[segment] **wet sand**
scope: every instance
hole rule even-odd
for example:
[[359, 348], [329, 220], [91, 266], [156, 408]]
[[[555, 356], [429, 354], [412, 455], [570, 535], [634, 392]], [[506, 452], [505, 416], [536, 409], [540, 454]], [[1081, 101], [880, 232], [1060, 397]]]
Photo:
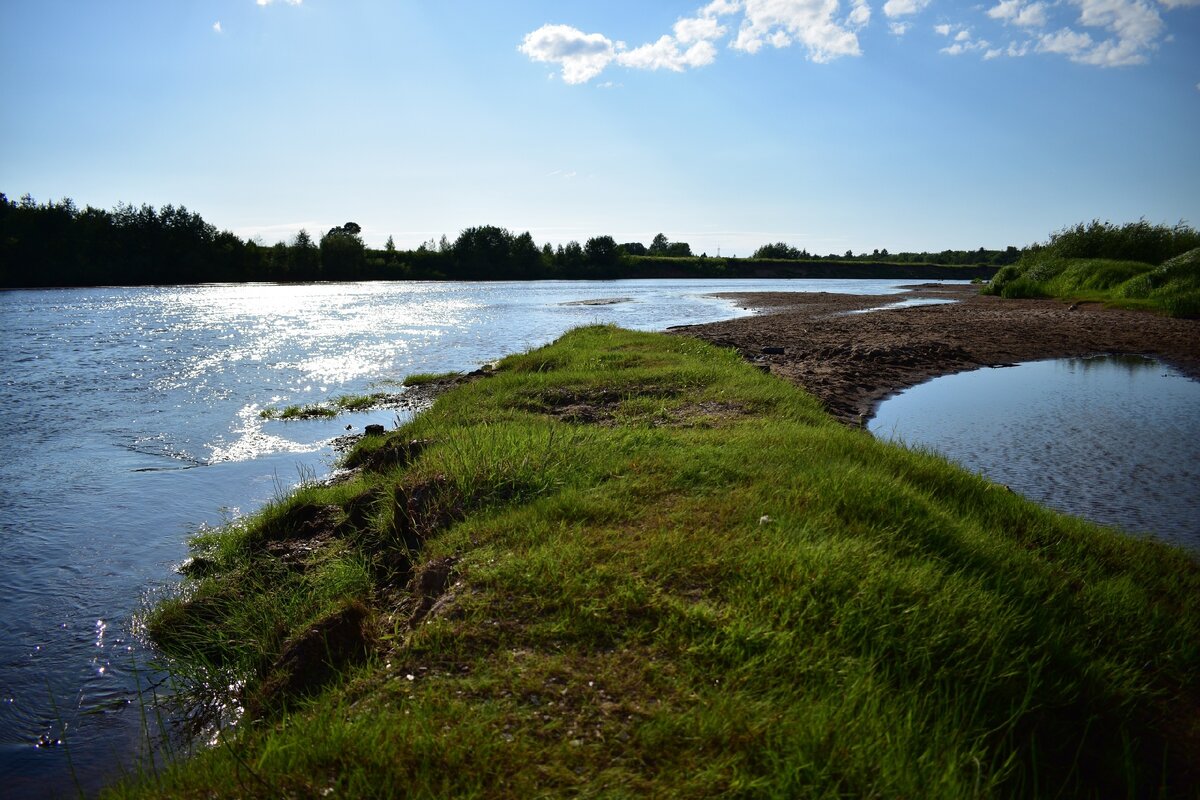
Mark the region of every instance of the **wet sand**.
[[[670, 329], [738, 350], [747, 358], [815, 394], [835, 417], [849, 425], [862, 425], [884, 398], [934, 377], [987, 366], [1003, 366], [1025, 361], [1106, 354], [1139, 354], [1159, 358], [1192, 377], [1200, 380], [1200, 320], [1171, 319], [1144, 312], [1105, 308], [1099, 303], [1070, 304], [1059, 300], [1012, 300], [978, 295], [978, 286], [917, 284], [907, 294], [863, 296], [826, 293], [770, 293], [724, 294], [744, 307], [761, 310], [757, 315], [716, 323]], [[958, 302], [853, 313], [913, 298], [944, 298]]]

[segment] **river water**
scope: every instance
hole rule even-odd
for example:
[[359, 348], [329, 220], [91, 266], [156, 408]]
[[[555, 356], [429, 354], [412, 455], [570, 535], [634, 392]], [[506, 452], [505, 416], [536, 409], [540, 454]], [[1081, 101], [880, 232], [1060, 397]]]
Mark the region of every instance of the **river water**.
[[[186, 539], [199, 529], [254, 510], [303, 478], [327, 472], [332, 459], [331, 440], [348, 425], [394, 424], [394, 410], [347, 415], [332, 421], [266, 421], [258, 413], [265, 408], [316, 402], [333, 396], [395, 390], [392, 382], [414, 372], [468, 371], [501, 356], [547, 343], [574, 326], [604, 322], [645, 331], [725, 319], [745, 313], [710, 292], [825, 291], [877, 294], [901, 291], [893, 281], [763, 280], [492, 283], [389, 283], [118, 288], [0, 292], [0, 536], [0, 792], [9, 798], [89, 794], [130, 766], [146, 744], [142, 718], [155, 712], [142, 699], [155, 679], [151, 654], [132, 629], [137, 612], [175, 579], [174, 567], [186, 556]], [[618, 300], [598, 306], [579, 301]]]
[[935, 378], [882, 402], [868, 427], [876, 436], [932, 449], [1044, 505], [1134, 534], [1149, 535], [1200, 553], [1200, 383], [1153, 359], [1128, 355], [1061, 359], [1025, 363], [1006, 368], [987, 368]]

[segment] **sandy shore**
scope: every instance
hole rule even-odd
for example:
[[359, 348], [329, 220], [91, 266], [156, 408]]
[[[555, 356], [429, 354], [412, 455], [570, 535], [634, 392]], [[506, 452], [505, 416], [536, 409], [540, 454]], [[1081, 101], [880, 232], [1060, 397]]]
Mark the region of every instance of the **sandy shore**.
[[[814, 393], [834, 416], [849, 424], [862, 424], [884, 398], [934, 377], [984, 366], [998, 366], [1033, 360], [1121, 353], [1154, 356], [1200, 380], [1200, 320], [1169, 319], [1144, 312], [1110, 309], [1094, 303], [1070, 304], [1056, 300], [1008, 300], [978, 295], [978, 286], [918, 284], [903, 295], [863, 296], [826, 293], [760, 293], [723, 295], [761, 313], [724, 322], [671, 329], [739, 350], [744, 356]], [[914, 298], [951, 298], [954, 303], [852, 313]]]

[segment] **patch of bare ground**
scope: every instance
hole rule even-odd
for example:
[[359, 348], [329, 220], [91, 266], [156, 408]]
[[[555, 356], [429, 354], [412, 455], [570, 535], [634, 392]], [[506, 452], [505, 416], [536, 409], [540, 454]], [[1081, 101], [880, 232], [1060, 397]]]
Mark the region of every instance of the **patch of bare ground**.
[[[1106, 308], [1097, 303], [1069, 303], [1057, 300], [1016, 300], [979, 295], [977, 286], [924, 284], [914, 286], [904, 295], [863, 296], [822, 293], [760, 293], [728, 295], [745, 307], [761, 309], [761, 314], [717, 323], [673, 328], [671, 332], [693, 336], [736, 350], [761, 367], [790, 380], [818, 397], [833, 416], [847, 424], [859, 425], [872, 415], [877, 404], [888, 396], [937, 376], [988, 366], [1004, 366], [1023, 361], [1108, 354], [1139, 354], [1159, 358], [1195, 378], [1200, 378], [1200, 321], [1168, 318], [1141, 311]], [[952, 303], [853, 313], [916, 297], [954, 299]]]
[[[612, 427], [619, 425], [646, 425], [650, 427], [718, 427], [750, 412], [743, 404], [721, 401], [679, 402], [681, 392], [678, 388], [659, 386], [641, 386], [634, 392], [610, 388], [556, 389], [530, 395], [523, 407], [527, 410], [546, 414], [564, 422]], [[638, 406], [639, 401], [663, 401], [656, 407]]]

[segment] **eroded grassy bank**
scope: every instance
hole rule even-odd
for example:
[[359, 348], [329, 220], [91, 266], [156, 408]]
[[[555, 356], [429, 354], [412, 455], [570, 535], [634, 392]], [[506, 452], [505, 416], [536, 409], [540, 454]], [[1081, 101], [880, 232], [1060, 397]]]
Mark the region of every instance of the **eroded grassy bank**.
[[1200, 677], [1200, 568], [1187, 554], [1051, 513], [928, 454], [910, 452], [833, 422], [811, 397], [720, 350], [691, 339], [596, 328], [573, 331], [551, 346], [504, 360], [491, 375], [457, 388], [399, 432], [367, 439], [347, 459], [359, 472], [337, 486], [308, 486], [256, 516], [197, 540], [193, 579], [149, 617], [150, 631], [184, 676], [238, 686], [246, 714], [224, 744], [175, 767], [113, 789], [114, 796], [462, 796], [880, 796], [1187, 795], [1195, 789]]

